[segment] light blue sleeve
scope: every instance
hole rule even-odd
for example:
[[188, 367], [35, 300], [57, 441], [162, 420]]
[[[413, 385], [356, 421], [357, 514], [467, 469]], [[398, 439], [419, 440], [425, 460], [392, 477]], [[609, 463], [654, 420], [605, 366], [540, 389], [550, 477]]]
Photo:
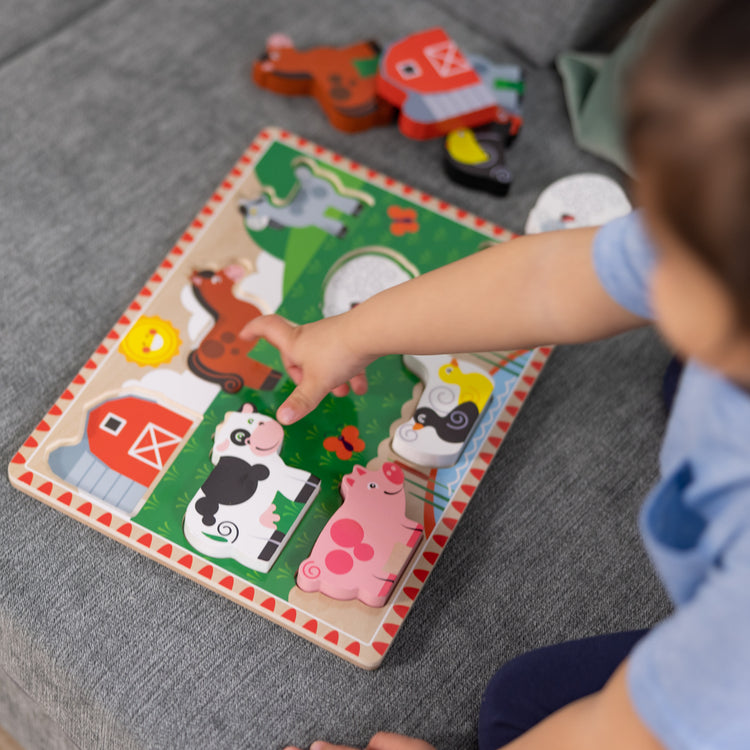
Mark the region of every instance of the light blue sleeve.
[[[630, 655], [627, 676], [630, 697], [639, 716], [668, 750], [747, 750], [750, 746], [750, 527], [736, 528], [736, 535], [709, 572], [693, 597], [640, 641]], [[750, 501], [750, 490], [743, 491], [745, 508]]]
[[649, 284], [654, 262], [654, 252], [652, 243], [645, 230], [640, 212], [634, 211], [627, 215], [613, 220], [604, 225], [595, 236], [593, 244], [593, 260], [595, 271], [608, 294], [620, 305], [639, 316], [650, 319], [654, 318], [650, 302]]

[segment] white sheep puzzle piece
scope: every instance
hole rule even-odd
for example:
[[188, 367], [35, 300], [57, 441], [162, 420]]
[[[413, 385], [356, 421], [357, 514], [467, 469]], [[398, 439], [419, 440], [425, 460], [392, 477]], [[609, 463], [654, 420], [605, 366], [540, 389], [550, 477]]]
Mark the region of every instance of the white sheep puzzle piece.
[[232, 558], [252, 570], [268, 572], [320, 489], [320, 479], [305, 471], [287, 466], [279, 455], [284, 435], [283, 427], [271, 417], [257, 413], [251, 404], [245, 404], [241, 412], [228, 412], [216, 430], [211, 460], [215, 467], [191, 501], [184, 516], [183, 529], [188, 542], [198, 551], [211, 557]]
[[395, 453], [413, 463], [424, 467], [443, 468], [456, 463], [480, 420], [490, 400], [494, 387], [494, 382], [484, 370], [468, 362], [446, 355], [404, 355], [403, 364], [423, 381], [424, 389], [413, 416], [397, 428], [392, 441], [392, 448]]

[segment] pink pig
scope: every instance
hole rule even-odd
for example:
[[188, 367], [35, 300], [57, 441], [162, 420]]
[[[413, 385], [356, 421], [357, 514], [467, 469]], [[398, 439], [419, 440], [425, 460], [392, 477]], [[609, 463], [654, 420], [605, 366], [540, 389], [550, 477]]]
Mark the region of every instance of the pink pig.
[[405, 516], [404, 476], [398, 465], [388, 462], [378, 472], [356, 465], [352, 473], [345, 476], [341, 486], [344, 503], [330, 519], [318, 538], [309, 557], [300, 566], [297, 576], [297, 586], [308, 593], [317, 591], [339, 600], [358, 599], [371, 607], [383, 606], [411, 556], [407, 556], [399, 569], [389, 570], [387, 566], [395, 545], [400, 542], [413, 551], [423, 532], [423, 527]]

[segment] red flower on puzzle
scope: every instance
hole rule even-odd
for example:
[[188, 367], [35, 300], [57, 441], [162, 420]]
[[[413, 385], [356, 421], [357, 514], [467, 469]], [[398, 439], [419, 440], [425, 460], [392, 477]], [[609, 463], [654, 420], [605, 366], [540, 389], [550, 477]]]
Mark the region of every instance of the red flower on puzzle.
[[387, 209], [387, 213], [392, 222], [390, 228], [391, 233], [396, 236], [401, 236], [406, 233], [414, 233], [418, 231], [420, 226], [417, 220], [417, 213], [415, 209], [411, 208], [404, 208], [397, 206], [391, 206]]
[[365, 446], [365, 441], [360, 438], [358, 428], [354, 426], [345, 426], [339, 435], [327, 437], [323, 442], [323, 447], [330, 452], [335, 452], [337, 457], [341, 460], [348, 460], [352, 457], [353, 453], [358, 453], [364, 450]]

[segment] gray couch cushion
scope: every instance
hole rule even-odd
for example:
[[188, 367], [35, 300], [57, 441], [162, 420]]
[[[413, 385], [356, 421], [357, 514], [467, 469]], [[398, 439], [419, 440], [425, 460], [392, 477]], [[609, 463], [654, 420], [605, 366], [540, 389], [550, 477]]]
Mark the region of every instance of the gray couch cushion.
[[[634, 526], [635, 509], [656, 471], [656, 450], [663, 424], [657, 389], [667, 354], [652, 333], [643, 331], [605, 343], [556, 351], [379, 671], [368, 674], [9, 487], [7, 479], [0, 481], [0, 719], [29, 748], [266, 748], [323, 737], [362, 746], [377, 728], [424, 735], [440, 747], [473, 747], [479, 698], [486, 680], [501, 662], [532, 646], [603, 631], [651, 624], [667, 610], [666, 600], [645, 559]], [[256, 133], [267, 124], [278, 124], [519, 232], [540, 189], [566, 173], [607, 168], [574, 147], [558, 80], [552, 70], [529, 70], [525, 128], [508, 156], [517, 178], [506, 200], [475, 193], [446, 181], [440, 166], [440, 142], [408, 142], [392, 126], [348, 137], [332, 129], [314, 101], [284, 98], [253, 87], [248, 68], [270, 32], [283, 29], [304, 46], [373, 37], [382, 41], [428, 25], [443, 25], [460, 43], [495, 59], [513, 61], [508, 49], [423, 0], [370, 2], [217, 0], [159, 0], [135, 5], [129, 0], [110, 0], [0, 67], [3, 134], [0, 144], [0, 250], [5, 288], [0, 298], [0, 369], [0, 458], [5, 464], [83, 364]]]
[[27, 0], [4, 0], [0, 17], [0, 64], [46, 38], [59, 32], [64, 26], [74, 23], [83, 15], [100, 4], [104, 0], [35, 0], [31, 3]]
[[480, 0], [476, 2], [458, 3], [448, 0], [432, 0], [435, 4], [442, 7], [480, 35], [493, 37], [517, 52], [526, 60], [538, 65], [550, 64], [560, 52], [576, 49], [587, 49], [592, 45], [598, 48], [613, 37], [649, 5], [651, 0], [620, 0], [613, 2], [598, 0], [561, 0], [554, 2], [547, 0]]

